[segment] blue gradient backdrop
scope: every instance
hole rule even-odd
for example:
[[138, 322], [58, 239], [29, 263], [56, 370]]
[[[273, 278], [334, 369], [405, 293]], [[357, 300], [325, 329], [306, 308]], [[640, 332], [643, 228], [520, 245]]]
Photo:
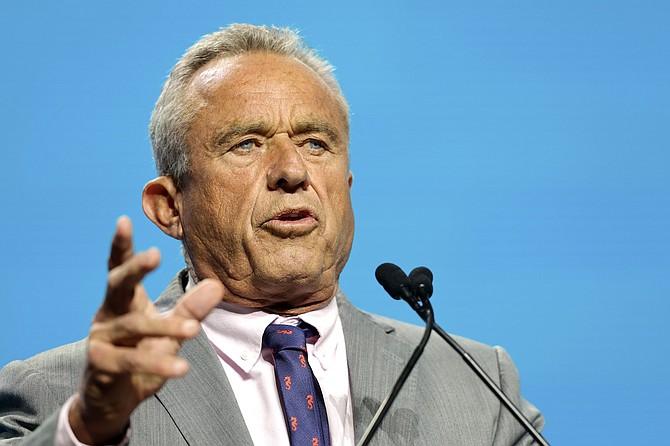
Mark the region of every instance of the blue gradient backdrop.
[[670, 247], [670, 5], [664, 1], [454, 1], [186, 2], [98, 2], [3, 0], [0, 4], [0, 117], [2, 161], [0, 170], [4, 200], [1, 222], [3, 284], [0, 294], [0, 365], [84, 337], [104, 291], [107, 248], [117, 216], [127, 214], [134, 220], [138, 247], [159, 246], [164, 265], [146, 281], [153, 297], [182, 265], [178, 244], [161, 233], [141, 214], [140, 190], [154, 174], [146, 128], [152, 107], [170, 67], [196, 38], [233, 21], [295, 26], [333, 64], [352, 109], [352, 162], [357, 229], [354, 250], [340, 282], [354, 302], [365, 309], [412, 322], [420, 322], [403, 304], [388, 299], [372, 277], [377, 264], [392, 260], [408, 270], [423, 263], [434, 270], [436, 319], [449, 331], [508, 348], [521, 372], [523, 393], [547, 415], [546, 437], [555, 444], [580, 445], [660, 444], [669, 415], [668, 339]]

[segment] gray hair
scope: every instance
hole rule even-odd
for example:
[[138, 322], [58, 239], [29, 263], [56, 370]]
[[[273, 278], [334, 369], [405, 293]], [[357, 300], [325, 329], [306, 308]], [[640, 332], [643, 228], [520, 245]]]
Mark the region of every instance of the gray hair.
[[286, 28], [240, 24], [234, 24], [204, 36], [190, 48], [186, 52], [173, 68], [152, 113], [149, 130], [158, 175], [169, 175], [179, 186], [188, 170], [187, 134], [192, 120], [200, 107], [186, 94], [193, 75], [202, 67], [213, 60], [243, 54], [247, 52], [264, 52], [292, 57], [303, 63], [317, 74], [332, 91], [340, 104], [348, 126], [348, 105], [333, 74], [334, 67], [306, 45], [296, 31]]

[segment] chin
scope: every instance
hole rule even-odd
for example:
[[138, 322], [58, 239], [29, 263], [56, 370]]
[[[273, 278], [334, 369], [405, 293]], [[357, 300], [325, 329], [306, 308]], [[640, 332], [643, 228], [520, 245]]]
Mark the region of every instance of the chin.
[[275, 269], [272, 271], [261, 271], [257, 270], [254, 272], [256, 287], [270, 295], [281, 295], [282, 298], [287, 299], [302, 297], [317, 293], [335, 285], [336, 279], [331, 277], [330, 271], [323, 271], [322, 268], [313, 268], [305, 267], [303, 268], [287, 268]]
[[275, 287], [281, 287], [300, 286], [304, 287], [316, 282], [322, 281], [322, 271], [308, 268], [284, 268], [271, 271], [261, 271], [257, 270], [253, 273], [259, 281], [263, 282]]

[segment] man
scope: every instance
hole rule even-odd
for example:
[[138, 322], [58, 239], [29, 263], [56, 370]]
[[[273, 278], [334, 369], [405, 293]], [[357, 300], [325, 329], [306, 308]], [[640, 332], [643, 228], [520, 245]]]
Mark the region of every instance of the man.
[[[275, 382], [275, 350], [263, 346], [267, 325], [280, 322], [295, 327], [306, 322], [314, 329], [306, 346], [308, 362], [322, 390], [328, 429], [326, 444], [351, 445], [360, 438], [421, 336], [422, 329], [364, 313], [353, 307], [338, 288], [338, 279], [350, 253], [354, 224], [350, 193], [348, 106], [332, 74], [332, 67], [304, 46], [296, 34], [287, 29], [234, 25], [200, 39], [175, 66], [154, 109], [150, 130], [159, 177], [149, 182], [143, 192], [143, 211], [162, 231], [182, 242], [187, 265], [153, 305], [141, 285], [142, 278], [159, 264], [159, 254], [154, 250], [136, 254], [133, 250], [131, 225], [127, 218], [120, 219], [112, 242], [107, 293], [86, 340], [8, 365], [0, 376], [0, 443], [25, 436], [25, 444], [157, 444], [287, 445], [297, 420], [284, 418], [285, 400]], [[451, 445], [530, 444], [522, 429], [447, 345], [435, 336], [376, 435], [373, 444]], [[520, 397], [516, 370], [504, 351], [462, 339], [463, 344], [538, 427], [543, 424], [540, 413]]]

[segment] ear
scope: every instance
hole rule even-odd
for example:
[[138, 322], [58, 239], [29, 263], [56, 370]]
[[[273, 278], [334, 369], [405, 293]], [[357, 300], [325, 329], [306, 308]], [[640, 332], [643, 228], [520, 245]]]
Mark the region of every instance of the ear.
[[161, 176], [147, 183], [143, 189], [142, 198], [142, 205], [145, 215], [159, 228], [166, 234], [176, 239], [182, 240], [183, 234], [180, 213], [182, 194], [175, 184], [172, 178], [167, 176]]

